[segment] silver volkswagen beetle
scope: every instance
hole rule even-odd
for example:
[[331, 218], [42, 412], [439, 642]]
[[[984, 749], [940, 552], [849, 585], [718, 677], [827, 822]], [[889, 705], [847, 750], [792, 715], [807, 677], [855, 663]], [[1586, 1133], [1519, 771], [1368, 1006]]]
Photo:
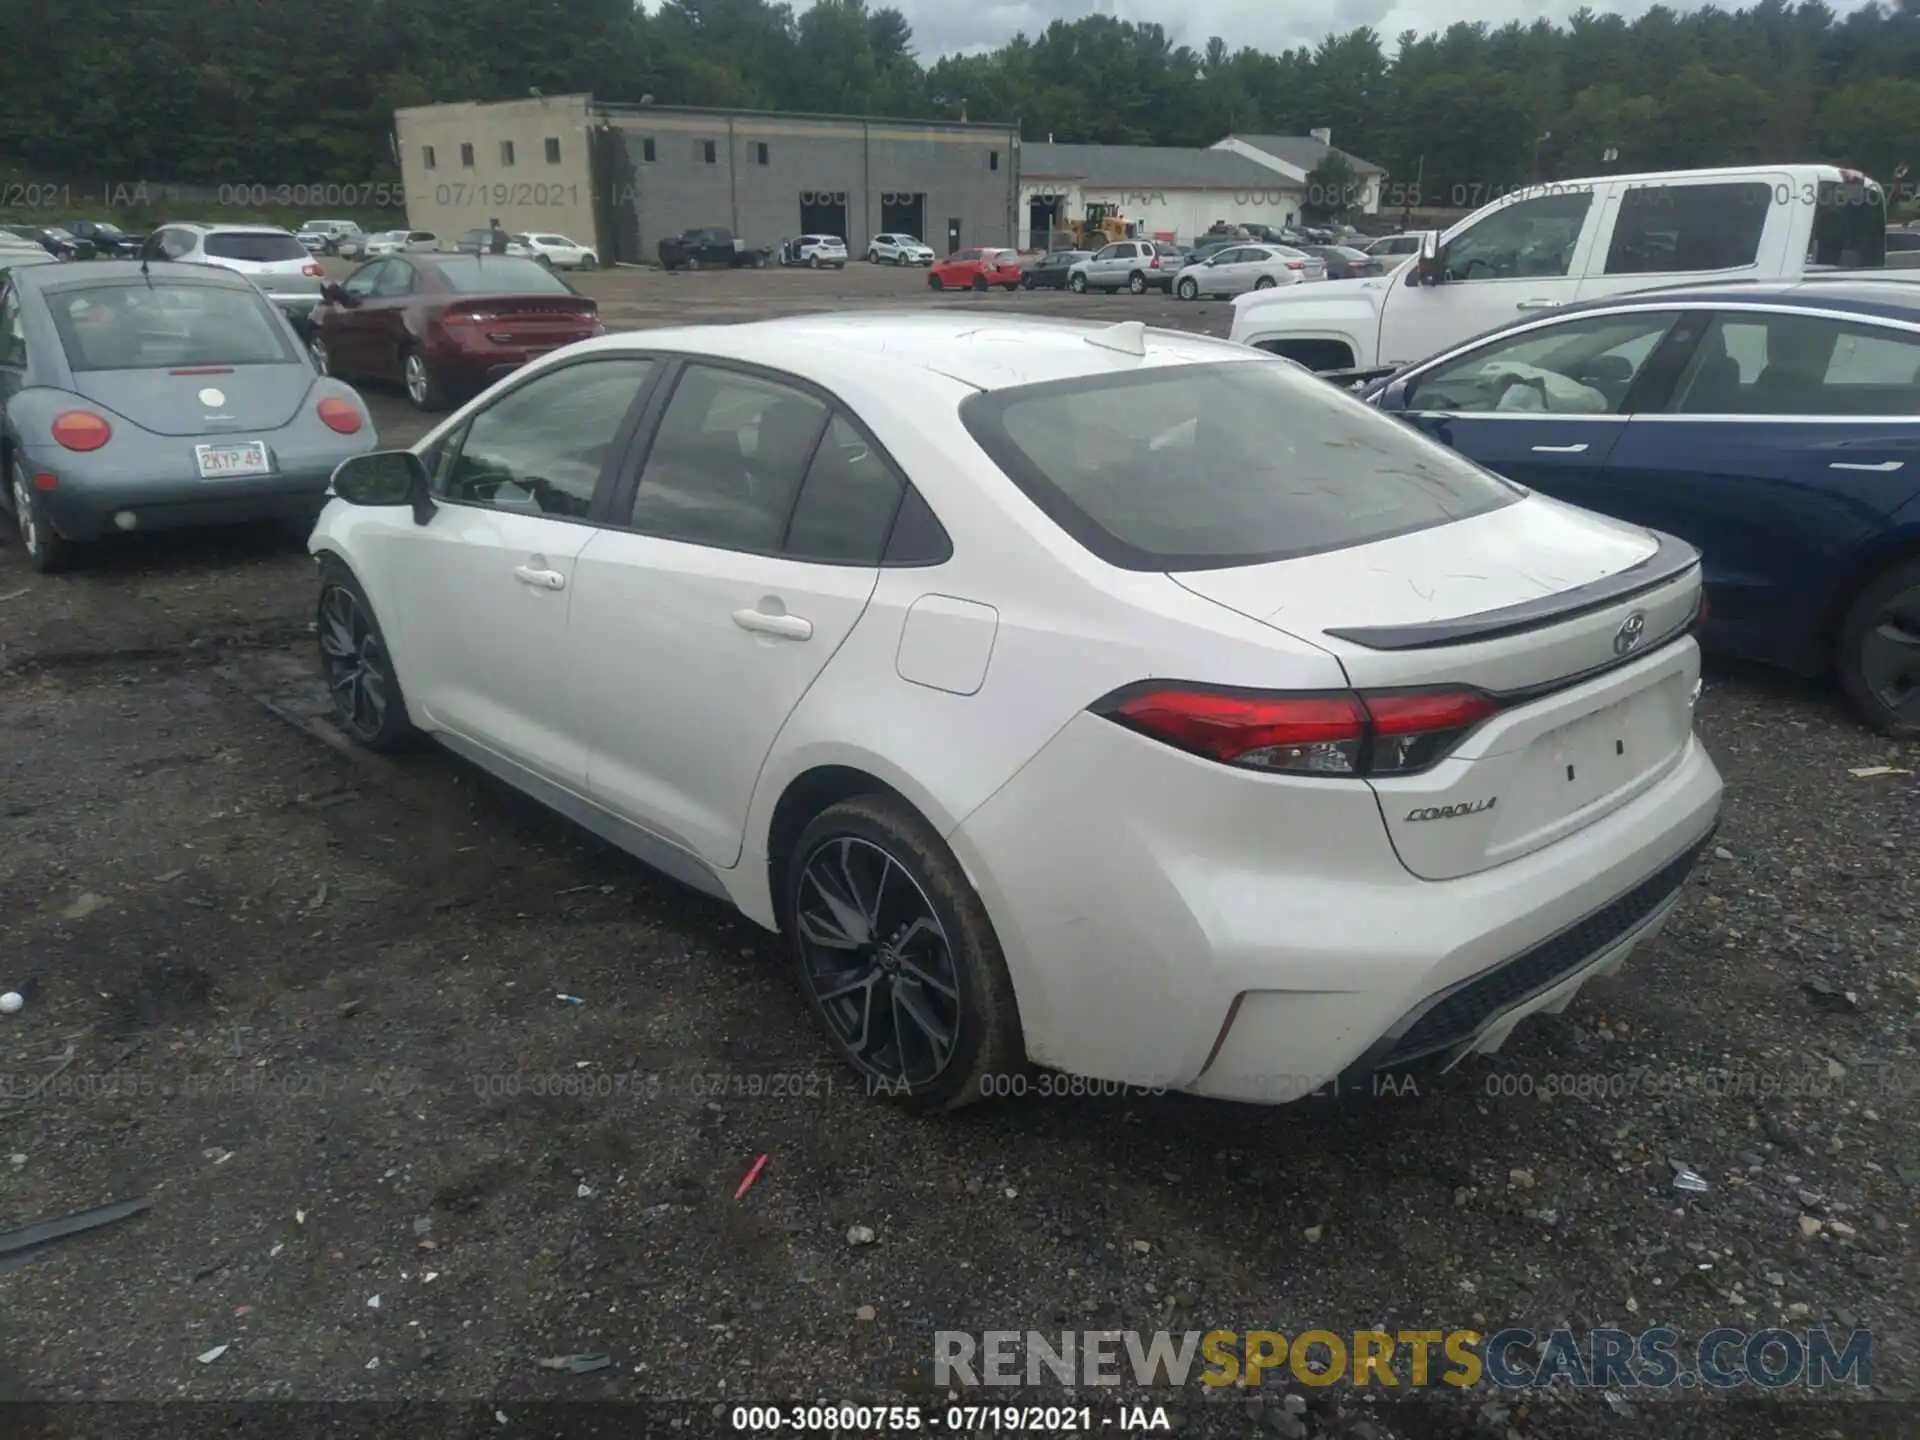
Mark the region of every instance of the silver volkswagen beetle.
[[49, 573], [72, 562], [77, 548], [109, 534], [268, 519], [309, 523], [324, 505], [331, 473], [344, 458], [376, 448], [374, 426], [363, 402], [350, 386], [319, 374], [285, 317], [249, 279], [209, 267], [168, 263], [102, 262], [13, 269], [0, 282], [0, 464], [5, 474], [4, 499], [34, 568]]

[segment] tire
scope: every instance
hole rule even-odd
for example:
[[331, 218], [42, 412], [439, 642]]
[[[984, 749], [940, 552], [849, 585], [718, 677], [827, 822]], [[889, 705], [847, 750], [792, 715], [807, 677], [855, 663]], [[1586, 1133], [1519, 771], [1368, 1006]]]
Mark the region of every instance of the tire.
[[37, 573], [54, 574], [71, 567], [77, 558], [76, 547], [55, 530], [46, 514], [37, 492], [31, 485], [23, 462], [16, 455], [9, 465], [9, 485], [15, 525], [29, 563]]
[[821, 268], [822, 263], [817, 253], [809, 257], [808, 261], [810, 268], [816, 269]]
[[1190, 278], [1180, 280], [1175, 292], [1180, 300], [1191, 301], [1198, 299], [1199, 288], [1196, 282]]
[[939, 275], [930, 273], [928, 277], [928, 285], [931, 290], [936, 291], [941, 291], [945, 288], [943, 280]]
[[554, 268], [551, 257], [543, 253], [536, 255], [537, 262], [545, 269], [550, 271]]
[[701, 262], [697, 256], [687, 258], [685, 265], [686, 270], [697, 272], [702, 268]]
[[751, 268], [756, 269], [761, 269], [765, 267], [766, 257], [762, 254], [756, 253], [751, 262]]
[[1137, 295], [1144, 294], [1148, 286], [1144, 274], [1136, 271], [1130, 275], [1127, 287], [1130, 293]]
[[970, 287], [974, 292], [984, 293], [991, 287], [983, 276], [976, 275], [972, 279]]
[[1846, 695], [1857, 716], [1877, 733], [1898, 738], [1920, 737], [1920, 556], [1895, 564], [1871, 579], [1849, 605], [1839, 630], [1835, 662]]
[[1030, 291], [1035, 288], [1035, 282], [1032, 276], [1024, 276], [1020, 284], [1023, 289]]
[[1088, 288], [1086, 276], [1076, 274], [1069, 277], [1068, 288], [1077, 294], [1085, 294]]
[[362, 747], [379, 753], [404, 749], [417, 741], [419, 733], [408, 718], [404, 695], [378, 622], [359, 582], [346, 564], [330, 554], [320, 561], [321, 586], [316, 615], [321, 674], [332, 702], [334, 720], [348, 737]]
[[869, 251], [866, 258], [868, 264], [879, 264], [879, 259], [876, 251]]
[[[1026, 1069], [1025, 1049], [1014, 992], [998, 942], [983, 905], [951, 851], [927, 822], [895, 796], [858, 796], [828, 808], [808, 825], [795, 845], [785, 879], [782, 915], [801, 990], [835, 1050], [877, 1090], [911, 1111], [926, 1113], [957, 1109], [981, 1098], [987, 1081]], [[851, 952], [808, 941], [809, 935], [832, 935], [849, 910], [824, 903], [823, 883], [862, 903], [871, 892], [884, 906], [858, 908], [861, 948]], [[856, 996], [841, 990], [857, 968], [868, 972]], [[863, 917], [878, 908], [884, 941], [873, 935]], [[930, 1037], [942, 1027], [948, 1036], [945, 1058]], [[883, 988], [893, 1002], [883, 1016], [873, 1012]], [[917, 1012], [931, 1027], [901, 1026], [903, 1008], [909, 1022]], [[883, 876], [888, 887], [883, 893], [870, 889]]]
[[449, 398], [443, 381], [422, 352], [416, 347], [410, 345], [402, 352], [401, 367], [404, 385], [410, 402], [423, 413], [439, 413], [447, 408]]
[[1265, 290], [1277, 287], [1277, 282], [1270, 276], [1261, 276], [1256, 281], [1254, 288], [1257, 290]]
[[597, 256], [591, 253], [583, 254], [578, 264], [578, 268], [583, 271], [590, 271], [597, 270], [598, 266]]

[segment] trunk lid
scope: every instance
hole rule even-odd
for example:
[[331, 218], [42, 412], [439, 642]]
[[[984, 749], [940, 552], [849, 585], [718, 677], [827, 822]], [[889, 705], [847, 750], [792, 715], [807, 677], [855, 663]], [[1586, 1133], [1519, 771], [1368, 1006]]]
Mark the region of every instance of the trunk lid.
[[441, 316], [444, 324], [477, 328], [495, 343], [531, 346], [559, 346], [600, 333], [596, 301], [582, 296], [545, 294], [474, 296], [450, 302]]
[[1431, 880], [1456, 878], [1521, 857], [1602, 818], [1644, 791], [1678, 763], [1690, 739], [1699, 650], [1685, 636], [1698, 610], [1702, 577], [1693, 547], [1535, 496], [1486, 514], [1366, 544], [1265, 565], [1177, 573], [1171, 577], [1186, 589], [1335, 654], [1358, 691], [1467, 686], [1504, 698], [1502, 711], [1479, 725], [1446, 759], [1422, 774], [1370, 779], [1397, 852], [1412, 873]]
[[177, 370], [155, 369], [79, 371], [74, 374], [71, 388], [104, 410], [154, 435], [191, 436], [279, 430], [291, 422], [304, 406], [318, 377], [304, 361], [269, 365], [183, 367]]

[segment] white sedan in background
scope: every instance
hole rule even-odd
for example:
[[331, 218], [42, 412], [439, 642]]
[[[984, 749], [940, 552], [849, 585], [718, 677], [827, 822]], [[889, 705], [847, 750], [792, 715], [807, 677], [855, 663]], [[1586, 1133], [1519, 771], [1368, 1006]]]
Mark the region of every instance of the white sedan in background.
[[785, 935], [796, 977], [830, 1045], [877, 1090], [930, 1110], [997, 1093], [1029, 1061], [1103, 1081], [1268, 1103], [1295, 1099], [1335, 1076], [1370, 1076], [1495, 1048], [1524, 1015], [1560, 1007], [1665, 922], [1717, 820], [1722, 782], [1692, 730], [1702, 572], [1690, 546], [1528, 493], [1290, 363], [1207, 337], [968, 313], [819, 317], [624, 333], [571, 346], [502, 381], [407, 450], [346, 461], [310, 543], [320, 567], [319, 647], [340, 725], [363, 745], [396, 747], [420, 731], [659, 868]]
[[1325, 260], [1278, 244], [1255, 243], [1222, 249], [1183, 268], [1175, 285], [1176, 297], [1186, 300], [1218, 296], [1227, 296], [1326, 279]]
[[552, 233], [527, 233], [510, 236], [511, 241], [523, 247], [522, 252], [553, 268], [561, 269], [590, 270], [598, 268], [598, 257], [594, 250], [563, 235]]

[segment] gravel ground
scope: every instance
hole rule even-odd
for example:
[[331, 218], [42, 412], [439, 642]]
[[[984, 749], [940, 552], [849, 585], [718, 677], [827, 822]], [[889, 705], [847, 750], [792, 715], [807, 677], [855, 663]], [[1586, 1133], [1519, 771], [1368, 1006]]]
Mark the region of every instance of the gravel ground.
[[[1395, 1402], [1374, 1387], [1156, 1391], [1179, 1433], [1307, 1437], [1905, 1433], [1915, 1394], [1916, 942], [1920, 937], [1915, 776], [1849, 774], [1868, 765], [1920, 771], [1920, 756], [1860, 731], [1828, 689], [1712, 666], [1699, 724], [1729, 783], [1722, 832], [1671, 926], [1617, 977], [1416, 1095], [1269, 1111], [1185, 1099], [1028, 1098], [929, 1123], [896, 1114], [828, 1060], [768, 937], [437, 752], [381, 763], [321, 744], [310, 674], [311, 565], [295, 545], [249, 531], [128, 542], [72, 577], [34, 578], [10, 536], [0, 550], [0, 914], [8, 918], [0, 978], [28, 1001], [0, 1030], [0, 1228], [148, 1195], [147, 1214], [0, 1265], [0, 1398], [17, 1401], [442, 1401], [409, 1434], [556, 1434], [545, 1401], [672, 1399], [684, 1430], [724, 1429], [732, 1402], [832, 1400], [947, 1406], [930, 1375], [935, 1330], [1477, 1329], [1671, 1325], [1691, 1340], [1716, 1327], [1872, 1330], [1874, 1391], [1814, 1404], [1479, 1390]], [[854, 266], [844, 273], [598, 274], [582, 280], [615, 326], [927, 301], [916, 277]], [[1224, 333], [1226, 308], [1158, 299], [939, 296], [940, 304], [1146, 318]], [[393, 396], [373, 397], [384, 438], [400, 443], [424, 429]], [[538, 1360], [604, 1353], [608, 1367], [575, 1376]], [[1703, 1194], [1675, 1190], [1676, 1161], [1705, 1177]], [[759, 1155], [771, 1157], [744, 1200], [732, 1195]]]

